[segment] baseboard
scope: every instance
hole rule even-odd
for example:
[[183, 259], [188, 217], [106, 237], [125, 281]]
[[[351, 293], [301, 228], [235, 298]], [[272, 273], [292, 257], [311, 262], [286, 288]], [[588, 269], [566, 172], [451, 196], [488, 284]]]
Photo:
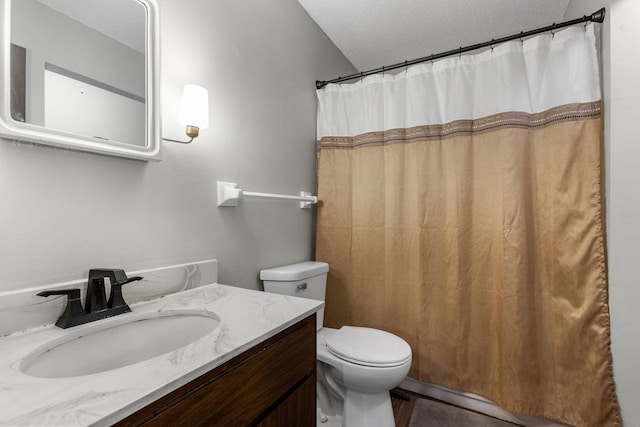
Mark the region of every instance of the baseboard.
[[566, 424], [556, 421], [544, 418], [524, 416], [512, 414], [491, 401], [475, 394], [462, 392], [438, 385], [434, 384], [420, 382], [408, 377], [400, 384], [400, 388], [427, 396], [487, 415], [498, 419], [523, 425], [527, 427], [571, 427]]

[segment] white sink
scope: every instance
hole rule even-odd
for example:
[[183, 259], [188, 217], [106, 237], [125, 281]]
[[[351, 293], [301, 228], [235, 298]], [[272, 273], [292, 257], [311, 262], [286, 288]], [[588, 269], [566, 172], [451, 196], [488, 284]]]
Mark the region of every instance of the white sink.
[[20, 365], [20, 370], [27, 375], [44, 378], [57, 378], [74, 377], [98, 373], [130, 365], [159, 356], [188, 345], [215, 330], [220, 324], [220, 319], [213, 314], [201, 312], [157, 312], [153, 313], [133, 313], [107, 319], [90, 324], [67, 329], [69, 333], [60, 338], [41, 347], [25, 358]]

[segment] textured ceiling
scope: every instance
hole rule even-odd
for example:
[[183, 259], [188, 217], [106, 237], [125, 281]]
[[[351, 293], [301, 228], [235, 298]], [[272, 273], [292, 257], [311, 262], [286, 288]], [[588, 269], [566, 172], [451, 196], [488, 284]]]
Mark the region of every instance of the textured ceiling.
[[145, 27], [146, 11], [143, 5], [135, 0], [36, 0], [44, 5], [64, 14], [73, 19], [122, 43], [144, 54], [145, 48]]
[[362, 71], [417, 58], [519, 32], [562, 21], [570, 0], [298, 0], [308, 13], [358, 70]]

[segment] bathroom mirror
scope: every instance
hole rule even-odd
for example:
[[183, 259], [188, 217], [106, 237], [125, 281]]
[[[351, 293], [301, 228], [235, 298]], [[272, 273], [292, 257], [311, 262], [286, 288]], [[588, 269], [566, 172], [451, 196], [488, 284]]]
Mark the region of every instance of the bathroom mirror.
[[159, 21], [156, 0], [0, 0], [0, 137], [4, 139], [26, 141], [52, 146], [144, 160], [161, 160], [159, 86]]

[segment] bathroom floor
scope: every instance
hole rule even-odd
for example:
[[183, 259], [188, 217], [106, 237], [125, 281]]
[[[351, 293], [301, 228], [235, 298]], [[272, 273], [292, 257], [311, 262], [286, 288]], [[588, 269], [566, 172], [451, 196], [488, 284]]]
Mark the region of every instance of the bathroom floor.
[[[392, 395], [392, 404], [396, 425], [396, 427], [409, 427], [410, 421], [415, 403], [417, 399], [430, 399], [430, 398], [410, 391], [400, 390], [399, 391], [409, 396], [410, 400], [407, 401], [399, 398]], [[451, 409], [459, 411], [468, 411], [465, 409], [451, 405]], [[507, 423], [508, 425], [518, 426], [517, 424]], [[445, 402], [437, 401], [443, 403]]]
[[[426, 399], [435, 400], [423, 395], [402, 389], [397, 389], [399, 392], [408, 396], [410, 400], [405, 400], [395, 396], [392, 393], [392, 405], [396, 426], [397, 427], [409, 427], [413, 410], [417, 399]], [[326, 427], [341, 427], [341, 417], [329, 417], [322, 421], [318, 413], [317, 426]], [[470, 412], [468, 410], [437, 400], [434, 401], [449, 405], [452, 411]], [[506, 424], [516, 427], [520, 425], [497, 420], [497, 424], [501, 426]], [[440, 426], [444, 427], [448, 426]]]

